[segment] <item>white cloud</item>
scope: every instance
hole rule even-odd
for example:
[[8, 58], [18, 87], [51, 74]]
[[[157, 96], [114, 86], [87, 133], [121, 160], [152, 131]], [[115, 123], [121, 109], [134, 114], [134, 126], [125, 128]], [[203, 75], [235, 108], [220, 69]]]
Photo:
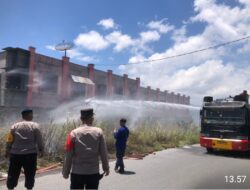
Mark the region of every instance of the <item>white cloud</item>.
[[97, 58], [89, 56], [84, 55], [81, 51], [82, 50], [75, 49], [71, 49], [73, 50], [68, 50], [68, 55], [70, 58], [85, 62], [91, 63], [95, 63], [99, 61]]
[[[211, 60], [197, 66], [192, 66], [185, 70], [181, 70], [177, 71], [174, 75], [171, 76], [171, 79], [170, 88], [184, 89], [188, 90], [189, 89], [193, 86], [197, 86], [198, 92], [203, 92], [209, 91], [215, 87], [217, 85], [219, 80], [221, 84], [222, 82], [223, 84], [223, 80], [227, 79], [226, 75], [231, 75], [235, 69], [232, 65], [223, 65], [221, 60]], [[216, 92], [219, 93], [221, 92]]]
[[[250, 59], [245, 59], [246, 55], [249, 58], [249, 42], [243, 41], [231, 45], [209, 50], [172, 59], [165, 59], [163, 58], [190, 52], [233, 40], [250, 35], [250, 2], [246, 0], [239, 0], [244, 6], [231, 7], [214, 0], [194, 0], [194, 8], [196, 15], [190, 18], [184, 25], [177, 29], [172, 26], [171, 38], [175, 44], [161, 52], [154, 52], [149, 56], [145, 56], [139, 52], [131, 56], [129, 60], [129, 64], [125, 66], [124, 65], [119, 68], [122, 73], [126, 72], [132, 77], [141, 77], [142, 84], [146, 86], [150, 85], [154, 88], [160, 87], [161, 90], [168, 90], [185, 94], [191, 96], [191, 100], [193, 104], [201, 104], [202, 97], [206, 95], [211, 95], [217, 97], [224, 97], [239, 93], [244, 89], [250, 91], [248, 87], [250, 82], [250, 67], [244, 64]], [[198, 24], [202, 23], [205, 29], [196, 35], [191, 35], [187, 28], [191, 28], [193, 23]], [[147, 25], [150, 29], [154, 29], [161, 33], [171, 31], [160, 27], [163, 21], [159, 22], [151, 22]], [[155, 60], [155, 59], [163, 59], [159, 61], [136, 64], [137, 62]]]
[[[120, 52], [129, 48], [129, 52], [133, 54], [138, 53], [142, 54], [147, 53], [153, 53], [152, 47], [149, 46], [149, 43], [155, 42], [159, 40], [162, 34], [174, 29], [173, 26], [166, 23], [166, 19], [163, 19], [159, 21], [153, 21], [149, 22], [147, 26], [150, 30], [140, 32], [138, 38], [132, 38], [129, 34], [124, 34], [120, 31], [117, 30], [110, 33], [105, 36], [96, 31], [92, 31], [84, 33], [78, 35], [74, 42], [78, 48], [83, 48], [89, 50], [96, 51], [105, 50], [108, 46], [114, 45], [113, 50], [116, 52]], [[100, 20], [97, 24], [101, 26], [105, 29], [117, 29], [118, 26], [111, 17], [107, 19]]]
[[135, 42], [129, 35], [123, 34], [119, 31], [115, 31], [106, 36], [106, 40], [110, 43], [115, 44], [114, 50], [118, 52], [122, 51], [122, 50], [134, 45], [135, 43]]
[[85, 49], [96, 51], [102, 50], [107, 48], [109, 46], [109, 42], [106, 40], [105, 39], [102, 35], [95, 31], [91, 31], [87, 33], [82, 33], [78, 35], [78, 36], [74, 41], [74, 42], [76, 45]]
[[155, 29], [159, 31], [161, 33], [166, 33], [174, 29], [174, 26], [173, 25], [169, 25], [166, 21], [167, 21], [167, 19], [163, 19], [159, 21], [152, 21], [147, 24], [147, 27], [151, 29]]
[[[221, 60], [211, 60], [199, 65], [191, 67], [185, 70], [180, 70], [170, 77], [169, 81], [169, 87], [172, 89], [177, 89], [182, 92], [186, 92], [197, 98], [196, 102], [199, 103], [201, 101], [201, 97], [205, 95], [210, 95], [214, 96], [218, 98], [236, 94], [244, 90], [249, 82], [249, 72], [245, 72], [243, 68], [237, 68], [231, 64], [223, 64]], [[250, 69], [249, 67], [246, 69]]]
[[83, 56], [76, 58], [80, 61], [91, 63], [96, 63], [100, 61], [96, 58], [89, 56]]
[[196, 0], [195, 3], [195, 10], [199, 13], [195, 16], [191, 18], [191, 21], [198, 22], [196, 21], [204, 22], [208, 24], [207, 28], [209, 28], [214, 31], [217, 35], [218, 36], [217, 40], [226, 41], [232, 40], [239, 37], [239, 36], [243, 36], [247, 34], [250, 26], [250, 21], [249, 23], [250, 16], [249, 11], [250, 11], [249, 7], [243, 8], [237, 7], [231, 8], [228, 6], [221, 4], [216, 4], [216, 0]]
[[96, 24], [102, 26], [105, 30], [110, 29], [116, 29], [117, 28], [117, 24], [115, 24], [114, 20], [111, 18], [107, 18], [109, 19], [103, 19], [101, 20]]
[[142, 43], [146, 43], [150, 42], [157, 41], [160, 39], [160, 34], [156, 31], [149, 31], [145, 32], [141, 32], [140, 35]]
[[139, 35], [141, 36], [137, 38], [132, 38], [132, 37], [126, 34], [122, 34], [122, 32], [118, 31], [114, 31], [106, 36], [105, 39], [110, 43], [115, 45], [114, 48], [115, 52], [120, 52], [126, 49], [130, 48], [129, 50], [132, 54], [136, 52], [136, 53], [141, 52], [151, 52], [151, 50], [147, 45], [147, 43], [158, 41], [160, 38], [160, 34], [156, 31], [151, 31], [141, 32]]
[[129, 63], [137, 63], [145, 61], [147, 59], [142, 55], [139, 55], [132, 57], [129, 59]]
[[188, 95], [190, 95], [192, 99], [192, 103], [197, 105], [201, 104], [202, 97], [206, 95], [210, 95], [217, 98], [226, 97], [230, 95], [234, 95], [240, 92], [244, 89], [249, 89], [247, 87], [250, 81], [249, 77], [250, 71], [250, 67], [244, 68], [246, 69], [236, 67], [231, 64], [223, 64], [221, 60], [211, 60], [206, 62], [199, 65], [186, 67], [188, 68], [179, 69], [173, 72], [167, 72], [168, 66], [167, 62], [160, 64], [140, 64], [135, 67], [135, 65], [127, 67], [119, 68], [125, 70], [130, 76], [134, 77], [138, 76], [141, 77], [142, 82], [145, 87], [149, 85], [153, 88], [158, 88], [159, 86], [161, 90], [167, 90], [177, 92]]
[[[75, 60], [91, 63], [95, 63], [100, 61], [96, 58], [91, 56], [84, 55], [80, 49], [77, 49], [77, 46], [76, 48], [68, 50], [67, 52], [67, 56], [71, 58], [71, 59], [75, 59]], [[51, 50], [56, 51], [55, 48], [55, 46], [53, 45], [47, 45], [46, 48]]]
[[[194, 7], [195, 15], [182, 22], [183, 25], [178, 28], [168, 23], [166, 19], [152, 21], [147, 24], [140, 24], [144, 29], [138, 33], [138, 36], [132, 36], [121, 31], [113, 31], [104, 36], [96, 31], [92, 31], [79, 34], [75, 40], [76, 50], [71, 52], [71, 56], [79, 60], [90, 62], [94, 62], [99, 61], [95, 58], [81, 53], [83, 49], [95, 51], [104, 50], [111, 46], [116, 53], [126, 51], [131, 54], [128, 65], [121, 65], [119, 68], [122, 73], [127, 73], [132, 77], [141, 77], [142, 84], [146, 86], [150, 85], [154, 88], [160, 87], [161, 90], [168, 90], [188, 95], [190, 95], [194, 104], [200, 104], [204, 95], [210, 95], [218, 97], [233, 95], [240, 92], [244, 89], [250, 90], [246, 88], [250, 82], [250, 67], [245, 65], [248, 61], [250, 48], [249, 42], [243, 41], [231, 45], [183, 56], [177, 57], [173, 59], [164, 59], [164, 58], [182, 54], [212, 46], [250, 35], [250, 2], [247, 0], [237, 0], [242, 6], [231, 7], [214, 0], [194, 0]], [[174, 44], [160, 52], [155, 52], [152, 46], [153, 42], [158, 42], [167, 33]], [[117, 29], [117, 25], [112, 18], [100, 20], [97, 24], [106, 29]], [[192, 34], [192, 28], [193, 24], [202, 24], [203, 30], [196, 34]], [[161, 59], [153, 62], [146, 61]], [[52, 49], [52, 46], [47, 46], [48, 49]], [[145, 63], [137, 64], [136, 63], [145, 61]]]
[[175, 41], [175, 43], [181, 43], [186, 41], [187, 39], [186, 35], [187, 31], [186, 29], [186, 25], [183, 26], [179, 29], [177, 29], [173, 31], [173, 35], [172, 35], [171, 39]]
[[240, 54], [249, 53], [250, 51], [250, 42], [248, 42], [244, 44], [242, 48], [241, 48], [236, 51]]
[[160, 39], [160, 34], [156, 31], [151, 31], [141, 32], [139, 35], [141, 36], [137, 38], [132, 38], [132, 37], [126, 34], [123, 34], [119, 31], [115, 31], [105, 36], [105, 38], [110, 44], [114, 44], [114, 51], [116, 52], [120, 52], [124, 50], [128, 50], [129, 52], [133, 54], [138, 53], [152, 52], [151, 48], [150, 47], [149, 48], [147, 44], [152, 42], [157, 41]]
[[55, 50], [55, 45], [46, 45], [45, 47], [50, 50]]
[[246, 6], [250, 6], [250, 1], [248, 0], [240, 0], [238, 1]]

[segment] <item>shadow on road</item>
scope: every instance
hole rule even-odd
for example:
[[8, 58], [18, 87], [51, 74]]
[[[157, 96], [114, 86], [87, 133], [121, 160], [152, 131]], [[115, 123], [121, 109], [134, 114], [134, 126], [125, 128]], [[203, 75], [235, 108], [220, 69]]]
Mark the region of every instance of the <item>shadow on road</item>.
[[221, 150], [214, 150], [212, 153], [208, 153], [205, 148], [201, 147], [197, 145], [193, 146], [190, 146], [190, 148], [182, 148], [182, 150], [184, 150], [196, 155], [202, 156], [205, 155], [215, 156], [231, 158], [243, 159], [250, 160], [250, 152], [231, 151]]
[[220, 150], [216, 151], [218, 150], [214, 151], [213, 153], [207, 153], [205, 154], [211, 155], [220, 156], [232, 158], [242, 159], [246, 159], [250, 160], [250, 152], [246, 152], [232, 151], [218, 151]]
[[136, 173], [132, 171], [126, 171], [123, 173], [119, 173], [122, 175], [135, 175]]

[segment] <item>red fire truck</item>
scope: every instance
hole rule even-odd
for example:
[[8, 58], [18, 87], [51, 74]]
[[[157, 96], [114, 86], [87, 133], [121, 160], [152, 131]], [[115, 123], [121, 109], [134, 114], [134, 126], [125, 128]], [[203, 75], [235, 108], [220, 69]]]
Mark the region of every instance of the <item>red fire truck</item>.
[[232, 98], [213, 100], [213, 97], [207, 96], [203, 98], [203, 104], [202, 108], [200, 112], [201, 122], [200, 145], [206, 148], [209, 153], [213, 152], [215, 150], [222, 150], [245, 151], [249, 151], [250, 147], [249, 138], [250, 140], [250, 106], [248, 103], [248, 101]]

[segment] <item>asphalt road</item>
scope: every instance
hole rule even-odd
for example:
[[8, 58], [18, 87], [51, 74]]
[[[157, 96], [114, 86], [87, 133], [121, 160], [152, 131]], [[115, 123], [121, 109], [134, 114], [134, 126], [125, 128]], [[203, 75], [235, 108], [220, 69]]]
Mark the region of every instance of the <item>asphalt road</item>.
[[[207, 154], [205, 150], [197, 145], [176, 149], [170, 149], [158, 152], [154, 156], [153, 154], [146, 157], [142, 160], [125, 160], [125, 163], [127, 172], [123, 175], [115, 173], [113, 170], [110, 175], [110, 176], [103, 178], [100, 183], [99, 189], [106, 190], [129, 190], [138, 190], [142, 189], [144, 190], [187, 189], [238, 189], [242, 188], [246, 189], [250, 189], [250, 156], [236, 153], [225, 153]], [[69, 189], [69, 181], [62, 178], [60, 171], [56, 171], [49, 174], [37, 176], [35, 187], [36, 190], [63, 190]], [[24, 190], [24, 185], [23, 180], [20, 180], [17, 189]], [[111, 161], [110, 166], [113, 169], [115, 163]], [[0, 189], [5, 189], [4, 185], [0, 183]]]

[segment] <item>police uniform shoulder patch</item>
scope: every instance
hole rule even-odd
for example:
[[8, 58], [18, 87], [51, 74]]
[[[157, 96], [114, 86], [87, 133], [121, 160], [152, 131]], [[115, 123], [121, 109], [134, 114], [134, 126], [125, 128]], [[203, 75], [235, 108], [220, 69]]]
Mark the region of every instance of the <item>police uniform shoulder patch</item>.
[[14, 138], [11, 132], [9, 132], [6, 137], [6, 142], [8, 143], [12, 143], [14, 139]]

